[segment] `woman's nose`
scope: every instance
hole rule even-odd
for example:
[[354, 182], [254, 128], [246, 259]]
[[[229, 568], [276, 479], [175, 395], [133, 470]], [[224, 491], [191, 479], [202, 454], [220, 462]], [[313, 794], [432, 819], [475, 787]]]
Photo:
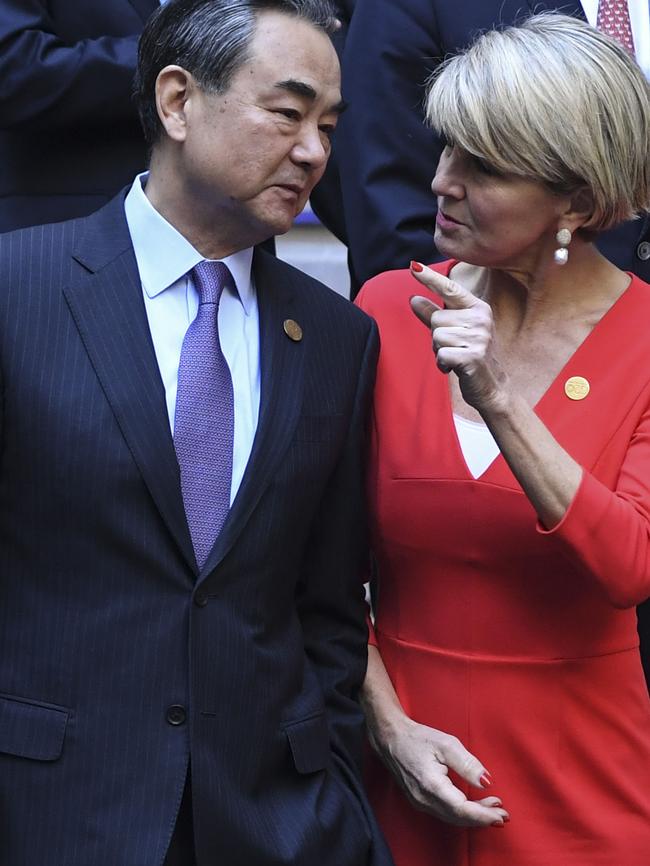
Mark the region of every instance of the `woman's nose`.
[[434, 195], [455, 198], [463, 198], [465, 194], [464, 182], [458, 161], [453, 153], [449, 156], [445, 150], [441, 156], [436, 172], [431, 183], [431, 188]]

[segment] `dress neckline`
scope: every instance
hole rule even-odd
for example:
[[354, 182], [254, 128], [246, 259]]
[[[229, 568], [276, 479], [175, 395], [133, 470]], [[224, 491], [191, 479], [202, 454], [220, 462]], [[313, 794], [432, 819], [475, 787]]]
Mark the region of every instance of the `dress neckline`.
[[[591, 382], [588, 372], [598, 366], [598, 361], [606, 354], [597, 352], [594, 343], [602, 342], [606, 350], [608, 340], [607, 334], [616, 329], [618, 320], [625, 315], [625, 311], [630, 302], [636, 295], [642, 283], [633, 273], [625, 272], [631, 279], [627, 287], [608, 309], [576, 348], [532, 408], [548, 429], [553, 432], [553, 421], [561, 410], [579, 406], [580, 401], [571, 400], [565, 393], [564, 386], [569, 378], [579, 376]], [[484, 482], [510, 486], [514, 485], [521, 491], [519, 484], [511, 471], [501, 450], [481, 475], [475, 478], [470, 471], [464, 457], [455, 424], [450, 385], [445, 375], [445, 420], [452, 438], [458, 463], [462, 466], [464, 479], [477, 483]], [[460, 260], [452, 259], [433, 267], [449, 279], [453, 268]], [[444, 301], [437, 295], [439, 305], [444, 306]]]

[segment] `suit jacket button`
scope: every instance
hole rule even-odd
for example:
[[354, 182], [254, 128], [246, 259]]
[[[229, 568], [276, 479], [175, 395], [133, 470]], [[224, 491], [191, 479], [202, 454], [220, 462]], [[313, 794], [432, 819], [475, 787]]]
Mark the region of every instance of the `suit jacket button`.
[[167, 710], [166, 715], [166, 719], [169, 724], [173, 726], [178, 726], [184, 724], [186, 720], [186, 709], [181, 705], [171, 705]]
[[637, 255], [640, 260], [645, 261], [650, 260], [650, 242], [644, 241], [639, 243], [637, 249]]
[[194, 603], [199, 607], [205, 607], [208, 603], [208, 597], [206, 593], [199, 591], [197, 591], [194, 596]]

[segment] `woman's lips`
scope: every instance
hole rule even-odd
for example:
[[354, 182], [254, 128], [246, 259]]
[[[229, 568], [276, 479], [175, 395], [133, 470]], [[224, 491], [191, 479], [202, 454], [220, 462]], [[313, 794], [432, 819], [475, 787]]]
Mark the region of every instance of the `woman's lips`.
[[436, 224], [442, 228], [451, 228], [461, 226], [464, 224], [450, 216], [440, 209], [439, 209], [436, 216]]

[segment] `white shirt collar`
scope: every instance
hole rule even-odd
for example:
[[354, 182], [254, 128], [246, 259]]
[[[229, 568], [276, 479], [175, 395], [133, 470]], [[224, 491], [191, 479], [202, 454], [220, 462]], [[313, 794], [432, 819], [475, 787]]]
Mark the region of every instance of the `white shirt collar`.
[[[149, 298], [153, 298], [171, 286], [184, 276], [204, 258], [182, 234], [155, 209], [143, 191], [149, 172], [143, 172], [136, 177], [125, 200], [125, 213], [143, 288]], [[248, 247], [222, 259], [223, 263], [227, 265], [233, 277], [239, 298], [247, 316], [251, 313], [251, 304], [255, 301], [251, 275], [253, 248]]]

